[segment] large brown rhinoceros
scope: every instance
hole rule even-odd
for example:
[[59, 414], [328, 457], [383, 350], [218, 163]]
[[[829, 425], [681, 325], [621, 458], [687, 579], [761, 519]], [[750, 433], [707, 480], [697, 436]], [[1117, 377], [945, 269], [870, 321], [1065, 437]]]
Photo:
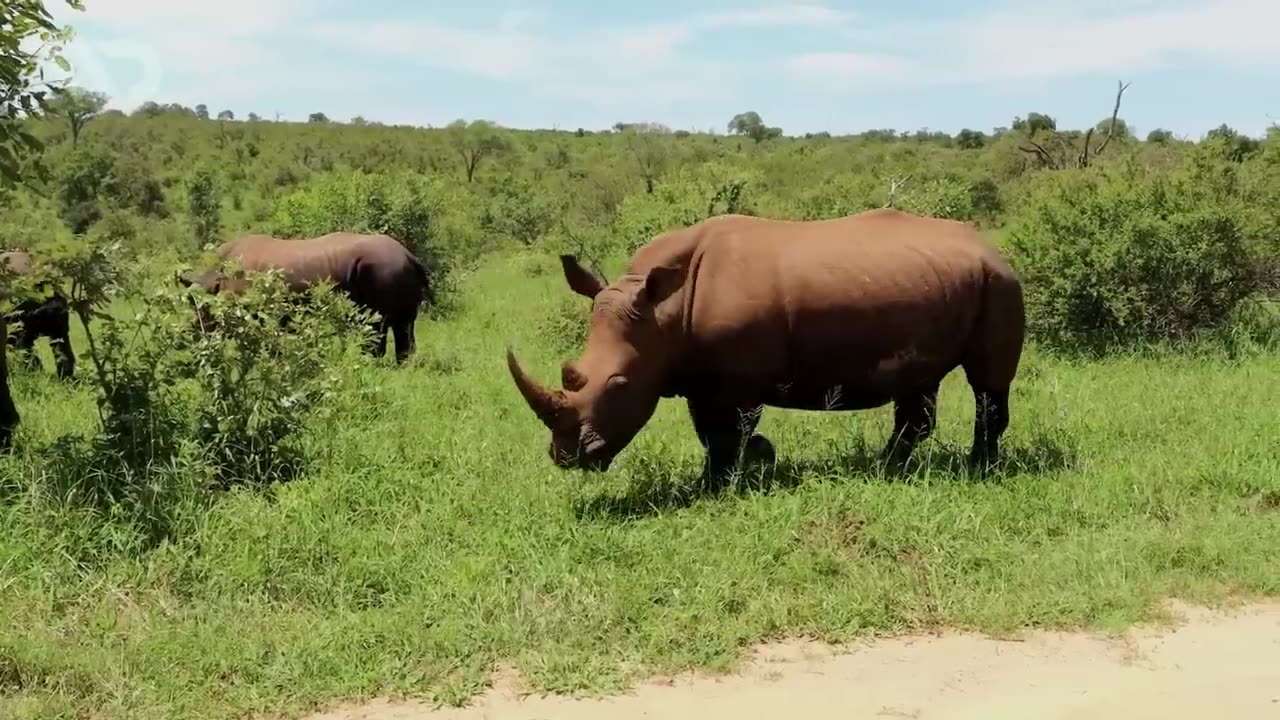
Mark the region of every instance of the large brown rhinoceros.
[[[25, 362], [38, 365], [39, 361], [34, 352], [35, 342], [41, 337], [49, 338], [51, 349], [55, 357], [58, 378], [69, 380], [74, 376], [75, 357], [70, 340], [70, 314], [66, 298], [56, 287], [42, 300], [29, 299], [22, 302], [10, 313], [8, 319], [19, 323], [19, 329], [8, 337], [9, 344], [22, 353]], [[34, 270], [31, 256], [25, 251], [15, 250], [0, 253], [0, 263], [5, 263], [19, 276], [28, 275]], [[45, 292], [50, 288], [41, 287]]]
[[562, 389], [546, 389], [525, 374], [508, 348], [508, 367], [525, 401], [551, 431], [550, 454], [559, 467], [604, 471], [650, 418], [660, 397], [685, 396], [696, 433], [707, 451], [708, 471], [716, 478], [735, 464], [740, 446], [769, 457], [773, 447], [754, 431], [763, 406], [810, 410], [859, 410], [895, 403], [894, 437], [885, 447], [883, 458], [902, 461], [934, 430], [938, 385], [955, 366], [963, 367], [978, 407], [970, 460], [985, 469], [998, 458], [999, 439], [1009, 424], [1009, 390], [1019, 364], [1024, 335], [1024, 306], [1020, 282], [1002, 257], [967, 224], [883, 209], [832, 220], [796, 222], [728, 214], [658, 236], [634, 255], [626, 273], [607, 286], [568, 255], [560, 257], [569, 287], [593, 301], [585, 350], [579, 361], [562, 365]]
[[[249, 235], [223, 244], [216, 251], [220, 259], [235, 259], [245, 272], [257, 272], [272, 268], [281, 269], [290, 289], [301, 291], [318, 281], [331, 281], [357, 304], [381, 316], [376, 331], [375, 356], [385, 354], [388, 327], [394, 334], [396, 359], [399, 364], [416, 350], [415, 325], [420, 304], [432, 295], [429, 279], [419, 259], [397, 240], [387, 235], [334, 232], [312, 239], [283, 239], [261, 234]], [[248, 278], [231, 276], [207, 269], [193, 278], [179, 277], [184, 284], [196, 283], [209, 293], [241, 292], [248, 287]]]

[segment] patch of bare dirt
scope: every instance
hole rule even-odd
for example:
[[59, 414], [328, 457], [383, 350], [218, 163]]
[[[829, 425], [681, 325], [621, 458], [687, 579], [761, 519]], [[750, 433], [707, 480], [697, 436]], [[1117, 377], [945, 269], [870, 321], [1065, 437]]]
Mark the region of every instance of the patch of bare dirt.
[[581, 699], [525, 695], [517, 678], [509, 669], [498, 673], [492, 689], [465, 708], [434, 708], [421, 703], [376, 701], [358, 706], [344, 706], [311, 716], [306, 720], [632, 720], [643, 718], [741, 720], [801, 717], [811, 720], [841, 719], [982, 720], [1035, 718], [1042, 720], [1203, 720], [1210, 717], [1237, 720], [1280, 720], [1280, 603], [1267, 603], [1223, 613], [1173, 605], [1183, 622], [1171, 629], [1139, 628], [1120, 636], [1032, 632], [1017, 640], [996, 640], [965, 633], [874, 641], [839, 649], [808, 642], [775, 643], [757, 648], [749, 665], [738, 675], [713, 677], [690, 674], [663, 683], [651, 682], [620, 696], [603, 699]]

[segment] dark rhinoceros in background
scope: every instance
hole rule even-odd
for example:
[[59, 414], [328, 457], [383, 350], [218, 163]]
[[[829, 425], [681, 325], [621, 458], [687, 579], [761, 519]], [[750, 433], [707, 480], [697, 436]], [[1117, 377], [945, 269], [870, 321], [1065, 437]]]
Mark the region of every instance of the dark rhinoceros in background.
[[937, 391], [946, 374], [962, 366], [978, 403], [970, 460], [985, 469], [999, 457], [999, 439], [1009, 424], [1009, 391], [1020, 361], [1025, 327], [1022, 286], [1012, 269], [974, 227], [883, 208], [839, 219], [801, 222], [728, 215], [662, 234], [635, 253], [626, 272], [609, 285], [583, 268], [573, 256], [561, 256], [565, 279], [574, 291], [593, 300], [586, 345], [580, 360], [562, 365], [562, 389], [546, 389], [526, 374], [508, 348], [508, 367], [523, 398], [551, 432], [549, 452], [558, 467], [604, 471], [650, 418], [660, 397], [685, 397], [695, 431], [706, 450], [708, 470], [716, 478], [736, 464], [739, 449], [771, 457], [770, 441], [754, 433], [763, 406], [809, 410], [857, 410], [895, 403], [894, 430], [881, 458], [904, 461], [935, 426]]
[[[396, 360], [400, 364], [416, 350], [415, 324], [421, 302], [432, 297], [429, 279], [419, 259], [397, 240], [387, 235], [336, 232], [314, 238], [285, 239], [259, 234], [249, 235], [223, 244], [216, 251], [221, 260], [235, 259], [244, 272], [258, 272], [273, 268], [281, 270], [289, 289], [300, 292], [317, 282], [331, 281], [357, 304], [380, 316], [375, 331], [374, 355], [385, 355], [388, 328], [394, 333]], [[209, 293], [241, 293], [248, 285], [248, 278], [229, 276], [214, 269], [179, 279], [184, 284], [196, 283]]]
[[[70, 321], [69, 307], [65, 296], [56, 288], [50, 288], [48, 284], [42, 282], [35, 289], [45, 298], [24, 300], [9, 314], [8, 321], [16, 325], [11, 329], [8, 339], [10, 346], [22, 353], [24, 362], [38, 366], [39, 360], [34, 351], [34, 346], [39, 337], [48, 337], [55, 358], [57, 375], [62, 379], [69, 380], [74, 376], [75, 358], [69, 337]], [[33, 262], [29, 253], [19, 250], [0, 253], [0, 263], [6, 263], [15, 274], [22, 276], [32, 274]]]

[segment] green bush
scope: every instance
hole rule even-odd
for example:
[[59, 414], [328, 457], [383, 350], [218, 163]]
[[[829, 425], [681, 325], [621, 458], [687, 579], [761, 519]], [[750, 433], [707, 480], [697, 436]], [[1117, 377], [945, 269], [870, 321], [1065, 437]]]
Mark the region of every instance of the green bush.
[[1023, 279], [1027, 299], [1030, 330], [1043, 341], [1058, 348], [1183, 340], [1204, 331], [1220, 329], [1237, 308], [1258, 290], [1256, 247], [1260, 246], [1235, 199], [1189, 173], [1159, 174], [1127, 164], [1103, 169], [1061, 171], [1036, 188], [1023, 212], [1014, 220], [1009, 233], [1010, 258]]
[[714, 162], [685, 168], [672, 175], [666, 176], [657, 184], [653, 193], [643, 191], [631, 194], [622, 200], [614, 226], [614, 233], [618, 243], [617, 252], [630, 255], [661, 233], [689, 226], [715, 215], [728, 214], [756, 214], [755, 204], [762, 178], [760, 171]]

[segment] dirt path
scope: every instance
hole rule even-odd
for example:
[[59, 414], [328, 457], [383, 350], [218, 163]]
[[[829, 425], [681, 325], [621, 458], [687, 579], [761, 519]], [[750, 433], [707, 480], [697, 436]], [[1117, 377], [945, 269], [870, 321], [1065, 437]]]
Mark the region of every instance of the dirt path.
[[583, 700], [533, 696], [523, 697], [513, 676], [502, 675], [492, 690], [465, 709], [433, 709], [421, 704], [376, 702], [314, 715], [309, 720], [557, 720], [665, 718], [706, 720], [851, 719], [985, 720], [1035, 718], [1039, 720], [1226, 720], [1280, 720], [1280, 602], [1223, 613], [1173, 606], [1185, 621], [1172, 630], [1139, 629], [1116, 638], [1060, 633], [1029, 633], [1017, 641], [998, 641], [965, 634], [877, 641], [837, 654], [820, 645], [800, 643], [765, 646], [757, 650], [755, 660], [741, 674], [718, 678], [689, 676], [667, 683], [649, 683], [617, 698]]

